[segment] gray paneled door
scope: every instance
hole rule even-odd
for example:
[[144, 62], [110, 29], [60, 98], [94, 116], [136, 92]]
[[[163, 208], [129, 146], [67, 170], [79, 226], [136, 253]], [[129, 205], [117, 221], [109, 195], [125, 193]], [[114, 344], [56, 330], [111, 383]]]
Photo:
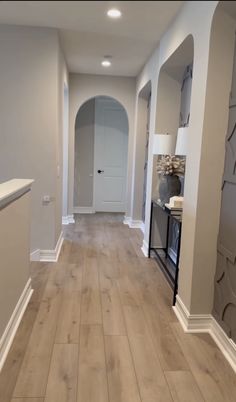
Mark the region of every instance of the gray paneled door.
[[225, 331], [229, 337], [236, 341], [236, 63], [235, 61], [232, 84], [232, 91], [230, 100], [228, 130], [226, 138], [226, 146], [225, 163], [222, 187], [222, 196], [217, 251], [217, 262], [215, 280], [215, 288], [213, 314], [218, 322]]

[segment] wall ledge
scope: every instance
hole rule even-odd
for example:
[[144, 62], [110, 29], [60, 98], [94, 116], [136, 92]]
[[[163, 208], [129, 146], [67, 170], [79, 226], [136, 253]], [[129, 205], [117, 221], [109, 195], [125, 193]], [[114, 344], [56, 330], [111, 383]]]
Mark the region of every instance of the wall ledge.
[[62, 245], [64, 240], [63, 236], [63, 232], [62, 231], [57, 242], [55, 249], [49, 250], [38, 250], [40, 249], [33, 251], [30, 255], [30, 260], [32, 261], [51, 262], [57, 262], [59, 257]]
[[6, 359], [15, 335], [20, 323], [27, 306], [31, 297], [33, 290], [31, 287], [31, 279], [29, 279], [25, 286], [25, 287], [22, 293], [14, 310], [5, 330], [0, 340], [0, 372], [2, 368]]
[[6, 205], [18, 198], [30, 190], [31, 186], [34, 181], [35, 180], [25, 179], [13, 179], [6, 182], [0, 184], [0, 208], [2, 208]]
[[232, 368], [236, 372], [236, 344], [227, 336], [223, 330], [219, 325], [212, 315], [208, 314], [203, 315], [195, 314], [190, 314], [186, 307], [178, 295], [177, 294], [176, 304], [173, 309], [185, 333], [209, 333], [217, 345]]

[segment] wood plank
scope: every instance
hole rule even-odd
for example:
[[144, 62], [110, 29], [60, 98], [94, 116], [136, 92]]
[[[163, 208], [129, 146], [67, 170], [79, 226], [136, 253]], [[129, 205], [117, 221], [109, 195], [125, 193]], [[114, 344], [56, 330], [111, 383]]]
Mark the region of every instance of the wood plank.
[[131, 306], [125, 305], [123, 307], [125, 319], [126, 324], [129, 337], [129, 339], [136, 335], [144, 335], [148, 336], [148, 329], [147, 325], [142, 308], [139, 306]]
[[36, 319], [39, 307], [39, 303], [35, 297], [35, 293], [33, 293], [32, 297], [28, 305], [14, 339], [13, 343], [11, 347], [4, 365], [0, 374], [0, 402], [10, 402], [16, 383], [20, 370], [31, 334], [34, 323]]
[[129, 238], [124, 238], [124, 236], [120, 236], [117, 242], [117, 248], [118, 258], [120, 262], [125, 262], [131, 258], [136, 257], [137, 257], [137, 255], [133, 246]]
[[11, 399], [11, 402], [44, 402], [44, 399], [42, 398], [15, 398]]
[[[59, 263], [31, 263], [34, 293], [18, 330], [4, 367], [0, 375], [0, 402], [42, 402], [45, 396], [50, 368], [50, 384], [56, 382], [62, 375], [58, 367], [70, 367], [70, 360], [55, 358], [55, 370], [51, 364], [53, 348], [56, 341], [61, 347], [74, 346], [80, 349], [81, 355], [75, 359], [80, 366], [80, 372], [76, 375], [79, 381], [77, 402], [108, 402], [110, 395], [110, 402], [140, 402], [169, 401], [171, 393], [173, 400], [180, 401], [235, 402], [236, 388], [236, 378], [234, 373], [212, 339], [206, 334], [185, 334], [177, 322], [170, 305], [170, 290], [165, 279], [154, 260], [141, 257], [138, 250], [139, 232], [128, 228], [122, 224], [122, 216], [118, 214], [101, 214], [91, 216], [78, 216], [75, 225], [66, 228], [66, 243]], [[79, 333], [79, 312], [83, 299], [83, 322], [81, 326], [82, 338]], [[52, 394], [48, 400], [52, 402], [58, 387], [50, 385]], [[114, 334], [105, 336], [106, 356], [104, 348], [103, 322], [105, 332]], [[129, 335], [114, 335], [123, 333], [124, 327]], [[109, 387], [107, 381], [106, 367], [108, 373]], [[67, 380], [66, 372], [64, 386]], [[166, 387], [168, 382], [170, 392]], [[163, 381], [163, 369], [165, 376]]]
[[79, 244], [81, 245], [79, 245], [74, 242], [73, 241], [72, 245], [68, 260], [68, 262], [73, 264], [74, 263], [80, 265], [78, 266], [83, 266], [85, 257], [86, 255], [86, 246]]
[[[70, 239], [65, 238], [62, 245], [60, 253], [58, 260], [58, 262], [62, 263], [63, 262], [69, 262], [69, 258], [71, 251], [72, 243]], [[67, 233], [66, 234], [67, 236]]]
[[60, 308], [57, 325], [55, 343], [69, 343], [75, 344], [79, 342], [80, 313], [81, 299], [81, 292], [72, 292], [64, 291], [62, 295], [62, 302]]
[[202, 396], [194, 378], [190, 371], [177, 371], [173, 372], [169, 371], [170, 372], [165, 372], [165, 374], [171, 393], [173, 400], [177, 402], [205, 402]]
[[[116, 280], [117, 281], [118, 287], [121, 299], [122, 305], [139, 306], [141, 303], [140, 295], [135, 287], [133, 282], [127, 274]], [[125, 266], [123, 263], [123, 271]], [[126, 262], [126, 266], [128, 265]]]
[[99, 283], [98, 275], [97, 258], [91, 258], [87, 257], [85, 263], [85, 267], [83, 275], [82, 284], [82, 289], [81, 312], [81, 324], [91, 325], [94, 324], [102, 324], [102, 318], [101, 305]]
[[115, 279], [111, 278], [109, 271], [112, 265], [112, 261], [108, 260], [105, 258], [100, 258], [99, 263], [99, 272], [101, 292], [102, 308], [103, 321], [104, 335], [126, 335], [126, 330], [125, 323], [120, 298]]
[[132, 335], [129, 339], [132, 354], [139, 387], [141, 396], [142, 402], [172, 402], [172, 400], [169, 389], [162, 370], [159, 362], [156, 356], [154, 348], [151, 341], [147, 336], [139, 335]]
[[148, 329], [143, 312], [141, 307], [137, 306], [124, 306], [125, 318], [128, 332], [128, 336], [134, 363], [134, 365], [137, 376], [142, 402], [171, 402], [172, 400], [167, 383], [165, 378], [154, 348]]
[[109, 395], [110, 401], [115, 402], [141, 402], [139, 391], [129, 346], [128, 340], [126, 336], [105, 336], [105, 344], [107, 364], [108, 383], [109, 389]]
[[51, 362], [48, 380], [46, 392], [45, 402], [76, 402], [77, 373], [78, 357], [78, 345], [66, 344], [56, 344], [53, 349], [52, 360]]
[[143, 308], [145, 316], [155, 349], [157, 354], [163, 370], [170, 371], [174, 371], [183, 370], [185, 371], [190, 370], [188, 364], [181, 348], [175, 336], [169, 323], [156, 307], [154, 303], [154, 305], [143, 303]]
[[66, 264], [64, 268], [65, 270], [65, 280], [63, 284], [63, 288], [68, 292], [72, 292], [77, 291], [81, 292], [82, 284], [82, 275], [84, 267], [84, 262], [83, 260], [83, 264]]
[[173, 323], [171, 326], [185, 355], [195, 379], [205, 400], [212, 402], [222, 402], [224, 401], [235, 402], [236, 388], [236, 378], [235, 374], [211, 337], [207, 334], [185, 334], [179, 323]]
[[[36, 319], [34, 325], [25, 355], [13, 394], [14, 397], [43, 397], [45, 393], [50, 362], [57, 324], [57, 320], [61, 299], [61, 292], [57, 289], [57, 285], [50, 283], [45, 297], [41, 302], [38, 314]], [[52, 296], [48, 296], [50, 291]]]
[[108, 392], [106, 370], [104, 344], [102, 326], [93, 325], [91, 326], [83, 325], [81, 328], [80, 347], [79, 364], [79, 371], [77, 397], [77, 402], [108, 402]]

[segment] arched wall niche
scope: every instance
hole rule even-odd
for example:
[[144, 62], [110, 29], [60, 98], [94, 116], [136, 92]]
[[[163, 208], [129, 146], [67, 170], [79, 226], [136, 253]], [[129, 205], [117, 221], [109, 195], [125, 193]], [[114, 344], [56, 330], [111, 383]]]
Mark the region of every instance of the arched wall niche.
[[[155, 126], [155, 134], [165, 134], [167, 133], [177, 137], [178, 128], [181, 126], [181, 110], [187, 110], [190, 117], [186, 118], [186, 125], [191, 126], [191, 99], [192, 73], [188, 84], [189, 88], [188, 93], [183, 90], [184, 86], [185, 75], [186, 69], [191, 68], [191, 73], [194, 69], [193, 63], [194, 57], [194, 41], [192, 35], [188, 35], [171, 56], [166, 61], [161, 68], [159, 74], [157, 89], [156, 115]], [[154, 213], [159, 215], [155, 217], [154, 221], [159, 222], [153, 229], [153, 241], [157, 247], [164, 247], [164, 244], [166, 236], [164, 228], [166, 227], [166, 217], [157, 210], [155, 208]], [[160, 179], [156, 171], [156, 167], [159, 156], [153, 154], [152, 191], [152, 199], [159, 199], [159, 193], [158, 191]], [[184, 178], [181, 178], [183, 193], [184, 182]]]

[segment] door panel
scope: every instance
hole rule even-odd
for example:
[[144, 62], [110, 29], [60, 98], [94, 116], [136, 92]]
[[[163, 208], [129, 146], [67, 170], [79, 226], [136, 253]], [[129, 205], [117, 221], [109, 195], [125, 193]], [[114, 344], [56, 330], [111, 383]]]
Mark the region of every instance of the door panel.
[[[116, 212], [124, 212], [126, 208], [126, 187], [127, 165], [128, 130], [128, 123], [125, 111], [115, 102], [104, 100], [96, 99], [95, 110], [95, 160], [94, 183], [94, 197], [95, 211]], [[103, 172], [98, 173], [98, 169]]]

